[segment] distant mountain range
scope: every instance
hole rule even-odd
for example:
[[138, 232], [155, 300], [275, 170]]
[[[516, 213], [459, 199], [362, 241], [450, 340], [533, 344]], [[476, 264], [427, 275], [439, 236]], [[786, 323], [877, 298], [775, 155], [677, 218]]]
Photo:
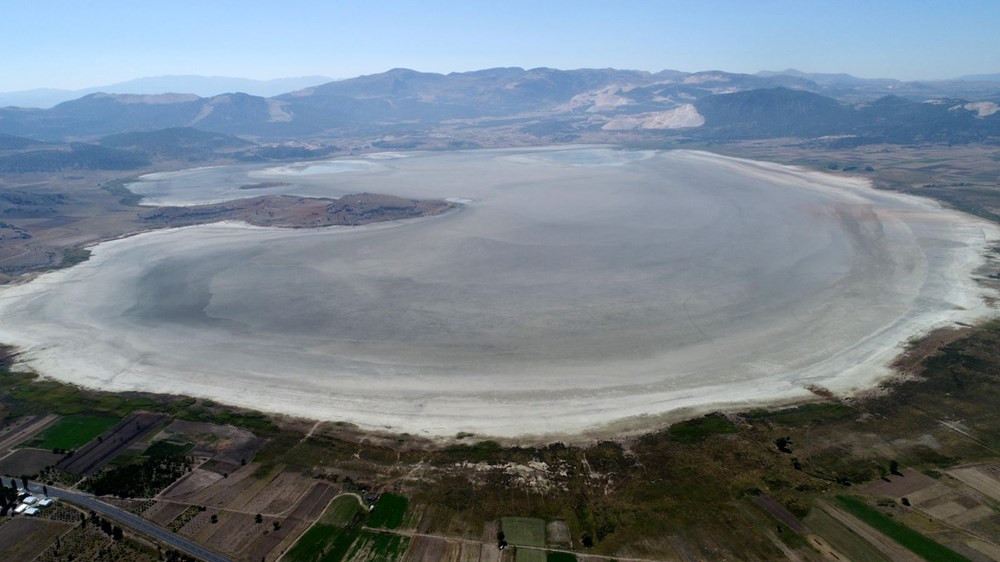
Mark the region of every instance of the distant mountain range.
[[260, 145], [235, 136], [184, 127], [144, 131], [137, 131], [106, 136], [90, 143], [72, 142], [45, 142], [23, 137], [0, 134], [0, 173], [66, 172], [77, 170], [134, 170], [164, 161], [196, 164], [209, 161], [227, 160], [245, 162], [297, 159], [314, 159], [329, 156], [339, 151], [336, 147], [310, 145], [301, 143]]
[[173, 93], [195, 94], [204, 98], [231, 92], [241, 92], [259, 96], [268, 97], [329, 82], [334, 78], [319, 76], [309, 76], [263, 80], [228, 77], [188, 75], [169, 75], [167, 76], [146, 77], [113, 84], [76, 90], [54, 89], [45, 88], [11, 92], [0, 92], [0, 107], [15, 107], [46, 108], [90, 94], [99, 92], [115, 94], [150, 94]]
[[970, 75], [964, 76], [959, 78], [959, 80], [967, 81], [990, 82], [1000, 82], [1000, 73], [996, 73], [992, 74], [986, 74]]
[[495, 68], [470, 72], [440, 74], [401, 69], [311, 86], [275, 96], [228, 93], [204, 97], [192, 94], [123, 94], [93, 93], [48, 109], [0, 108], [0, 133], [51, 141], [93, 141], [108, 135], [189, 127], [261, 141], [289, 139], [382, 139], [377, 146], [400, 147], [413, 146], [397, 139], [416, 136], [455, 137], [459, 143], [491, 131], [544, 141], [572, 140], [583, 135], [683, 135], [706, 140], [787, 136], [810, 137], [838, 137], [842, 143], [996, 141], [1000, 136], [1000, 83], [987, 81], [902, 82], [889, 79], [863, 79], [844, 74], [812, 74], [791, 70], [750, 75], [713, 71], [688, 73], [668, 70], [656, 73], [610, 69]]
[[150, 159], [139, 153], [83, 143], [46, 143], [23, 138], [0, 134], [0, 173], [47, 172], [69, 170], [129, 170], [139, 168], [150, 164]]

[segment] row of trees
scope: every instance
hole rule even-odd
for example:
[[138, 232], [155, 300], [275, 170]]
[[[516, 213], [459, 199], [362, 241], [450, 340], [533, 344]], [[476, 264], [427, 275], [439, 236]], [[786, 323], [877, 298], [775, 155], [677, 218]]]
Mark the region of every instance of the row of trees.
[[[110, 521], [101, 517], [95, 512], [91, 510], [90, 515], [89, 522], [95, 525], [103, 532], [116, 541], [121, 541], [123, 538], [123, 531], [119, 526], [115, 525]], [[88, 522], [87, 518], [83, 518], [81, 513], [82, 524], [86, 526]]]

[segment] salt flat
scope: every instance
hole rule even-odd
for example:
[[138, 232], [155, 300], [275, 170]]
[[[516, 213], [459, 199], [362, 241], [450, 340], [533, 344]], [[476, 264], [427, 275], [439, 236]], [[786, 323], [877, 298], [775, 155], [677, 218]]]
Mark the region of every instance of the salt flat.
[[[886, 366], [907, 339], [931, 328], [990, 315], [972, 275], [990, 243], [1000, 238], [995, 226], [918, 198], [875, 191], [858, 179], [689, 151], [623, 151], [603, 146], [382, 155], [279, 167], [247, 166], [215, 167], [148, 176], [131, 187], [150, 204], [192, 204], [274, 193], [333, 196], [366, 191], [418, 198], [446, 198], [467, 203], [444, 216], [366, 226], [300, 230], [218, 224], [151, 232], [98, 245], [88, 262], [0, 292], [0, 341], [23, 348], [23, 361], [47, 376], [96, 388], [189, 394], [262, 410], [435, 436], [465, 431], [498, 436], [574, 433], [688, 408], [740, 406], [805, 398], [811, 384], [844, 393], [866, 387], [887, 374]], [[240, 186], [267, 181], [283, 185], [243, 191]]]

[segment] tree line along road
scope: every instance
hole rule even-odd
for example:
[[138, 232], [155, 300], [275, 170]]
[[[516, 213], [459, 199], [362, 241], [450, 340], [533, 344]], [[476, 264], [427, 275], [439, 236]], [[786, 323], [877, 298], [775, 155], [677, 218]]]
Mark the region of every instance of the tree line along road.
[[[65, 501], [69, 503], [95, 512], [189, 555], [210, 562], [229, 562], [229, 559], [213, 552], [187, 539], [129, 512], [103, 502], [91, 495], [50, 486], [47, 486], [48, 496]], [[42, 485], [34, 482], [29, 482], [29, 491], [36, 493], [42, 493]]]

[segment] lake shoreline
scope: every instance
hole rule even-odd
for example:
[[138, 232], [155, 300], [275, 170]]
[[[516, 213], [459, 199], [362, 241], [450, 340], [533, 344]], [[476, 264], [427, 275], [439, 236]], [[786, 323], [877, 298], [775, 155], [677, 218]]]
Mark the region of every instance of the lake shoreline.
[[[534, 441], [571, 440], [574, 435], [606, 436], [639, 432], [711, 411], [739, 411], [757, 407], [793, 405], [820, 399], [815, 390], [846, 397], [872, 388], [892, 375], [891, 364], [898, 356], [905, 341], [958, 322], [975, 323], [994, 316], [996, 311], [986, 309], [944, 312], [899, 326], [882, 335], [871, 335], [881, 343], [867, 342], [883, 351], [867, 358], [863, 370], [855, 363], [856, 374], [819, 381], [825, 384], [810, 384], [810, 374], [806, 371], [793, 381], [774, 378], [766, 389], [759, 388], [764, 379], [671, 391], [639, 386], [635, 390], [595, 388], [591, 393], [566, 392], [555, 411], [550, 396], [528, 409], [533, 412], [557, 412], [556, 418], [516, 415], [517, 410], [533, 403], [527, 396], [521, 402], [497, 395], [482, 394], [471, 401], [454, 392], [451, 398], [401, 394], [394, 397], [381, 390], [379, 410], [361, 414], [359, 396], [349, 388], [338, 397], [316, 386], [304, 394], [286, 389], [285, 396], [278, 396], [272, 391], [266, 392], [266, 399], [254, 397], [247, 386], [234, 397], [231, 384], [224, 389], [187, 381], [192, 394], [241, 407], [331, 421], [345, 420], [371, 430], [408, 432], [429, 437], [447, 437], [464, 431], [486, 436]], [[174, 393], [163, 385], [171, 383], [138, 370], [124, 383], [116, 374], [109, 379], [84, 381], [82, 385], [108, 389]], [[695, 153], [691, 158], [714, 159], [724, 165], [751, 168], [751, 173], [769, 175], [788, 182], [802, 181], [802, 174], [819, 174], [785, 167]], [[996, 228], [970, 218], [972, 229], [981, 228], [982, 244], [974, 244], [954, 259], [970, 274], [987, 259], [982, 255], [996, 241]], [[46, 345], [38, 343], [24, 353], [25, 363], [45, 375], [69, 381], [66, 375], [53, 374], [62, 367], [44, 360]], [[983, 289], [970, 280], [950, 289], [954, 298], [973, 299]], [[217, 224], [207, 226], [185, 227], [216, 232], [241, 231], [250, 227]], [[477, 411], [494, 422], [492, 427], [470, 425]], [[483, 411], [484, 404], [492, 404], [486, 412], [509, 411], [505, 417], [491, 416]], [[137, 235], [170, 235], [174, 228]], [[919, 212], [937, 213], [932, 207], [921, 203]], [[403, 408], [407, 415], [390, 415], [390, 410]], [[842, 365], [852, 365], [849, 353]], [[533, 392], [527, 386], [523, 393]], [[954, 213], [961, 220], [966, 216]]]

